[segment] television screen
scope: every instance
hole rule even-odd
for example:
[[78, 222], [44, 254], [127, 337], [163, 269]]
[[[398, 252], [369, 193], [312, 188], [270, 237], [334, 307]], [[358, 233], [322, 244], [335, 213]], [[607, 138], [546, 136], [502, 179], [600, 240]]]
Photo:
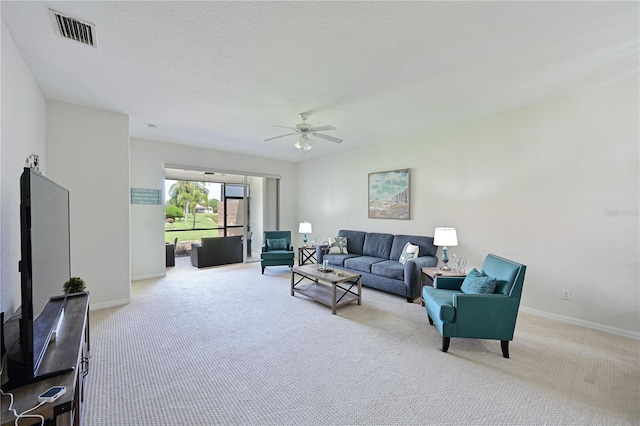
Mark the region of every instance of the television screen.
[[[70, 234], [69, 191], [30, 168], [25, 168], [20, 178], [21, 258], [20, 262], [21, 282], [21, 315], [19, 323], [20, 333], [20, 340], [8, 350], [7, 373], [9, 380], [1, 385], [3, 390], [7, 390], [73, 370], [73, 366], [57, 364], [55, 369], [47, 366], [48, 371], [42, 371], [39, 367], [54, 330], [63, 318], [64, 303], [53, 305], [46, 315], [41, 315], [50, 298], [63, 295], [63, 284], [70, 279]], [[76, 360], [68, 360], [74, 364]]]
[[68, 190], [29, 168], [25, 168], [22, 176], [21, 191], [22, 261], [21, 265], [22, 293], [22, 314], [21, 343], [23, 355], [32, 359], [34, 373], [46, 349], [51, 331], [33, 333], [33, 320], [37, 318], [50, 298], [63, 293], [62, 288], [64, 283], [70, 279], [70, 240], [69, 195]]

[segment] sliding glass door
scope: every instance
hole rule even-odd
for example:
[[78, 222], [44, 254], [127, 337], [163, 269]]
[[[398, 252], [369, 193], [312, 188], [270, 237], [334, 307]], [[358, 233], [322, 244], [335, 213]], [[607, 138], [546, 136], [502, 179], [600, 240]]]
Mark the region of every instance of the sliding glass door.
[[[271, 177], [240, 175], [210, 171], [201, 171], [175, 166], [165, 167], [167, 221], [165, 225], [165, 241], [170, 242], [178, 241], [175, 253], [186, 255], [190, 253], [191, 244], [199, 242], [201, 237], [243, 235], [244, 253], [244, 262], [259, 262], [264, 230], [277, 230], [278, 216], [278, 195], [279, 179]], [[180, 189], [180, 195], [176, 196], [175, 191], [169, 191], [171, 187]], [[169, 218], [170, 211], [175, 218]]]

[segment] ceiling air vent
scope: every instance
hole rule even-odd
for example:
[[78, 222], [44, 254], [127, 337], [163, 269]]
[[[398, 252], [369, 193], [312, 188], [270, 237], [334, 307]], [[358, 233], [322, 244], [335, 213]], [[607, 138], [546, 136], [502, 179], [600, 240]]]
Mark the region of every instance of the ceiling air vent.
[[75, 18], [69, 17], [50, 9], [49, 10], [55, 26], [57, 34], [64, 38], [70, 39], [96, 48], [95, 31], [95, 25], [87, 22], [83, 22]]

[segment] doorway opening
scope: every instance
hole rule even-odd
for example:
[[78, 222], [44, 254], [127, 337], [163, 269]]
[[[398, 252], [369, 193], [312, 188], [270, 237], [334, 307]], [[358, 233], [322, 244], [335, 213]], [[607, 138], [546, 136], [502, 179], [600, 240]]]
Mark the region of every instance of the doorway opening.
[[217, 171], [194, 170], [177, 166], [166, 166], [165, 174], [165, 243], [174, 245], [175, 256], [190, 256], [192, 243], [201, 243], [202, 238], [211, 237], [242, 236], [244, 262], [260, 262], [263, 230], [266, 222], [270, 226], [273, 217], [277, 217], [277, 191], [270, 189], [279, 187], [279, 178], [236, 174]]

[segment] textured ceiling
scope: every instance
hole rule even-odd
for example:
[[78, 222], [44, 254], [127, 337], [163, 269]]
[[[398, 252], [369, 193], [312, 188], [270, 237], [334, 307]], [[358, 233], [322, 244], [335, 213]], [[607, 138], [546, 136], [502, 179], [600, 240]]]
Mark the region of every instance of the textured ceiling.
[[[172, 2], [100, 2], [14, 2], [2, 1], [2, 18], [46, 98], [128, 114], [131, 118], [131, 136], [292, 161], [395, 140], [446, 125], [626, 80], [639, 74], [639, 2]], [[337, 130], [326, 133], [344, 139], [342, 146], [320, 140], [314, 149], [305, 153], [294, 148], [295, 137], [283, 138], [267, 143], [262, 140], [287, 132], [272, 125], [295, 126], [304, 110], [312, 112], [309, 122], [315, 125], [333, 124]], [[96, 25], [97, 49], [55, 35], [48, 7]]]

